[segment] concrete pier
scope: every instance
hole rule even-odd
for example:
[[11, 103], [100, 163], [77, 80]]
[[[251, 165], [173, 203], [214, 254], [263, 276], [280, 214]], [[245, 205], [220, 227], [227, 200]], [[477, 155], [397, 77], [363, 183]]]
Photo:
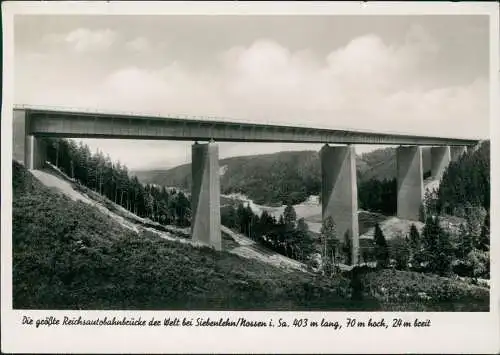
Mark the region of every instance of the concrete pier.
[[397, 216], [402, 219], [415, 220], [419, 220], [419, 209], [424, 197], [423, 173], [422, 162], [422, 152], [420, 146], [401, 146], [397, 148]]
[[322, 179], [322, 219], [325, 220], [328, 216], [332, 217], [336, 225], [338, 240], [343, 241], [346, 233], [349, 233], [352, 239], [352, 263], [357, 265], [359, 258], [359, 237], [357, 183], [356, 174], [356, 154], [353, 146], [332, 146], [324, 145], [320, 152]]
[[29, 134], [30, 122], [29, 116], [25, 110], [14, 110], [13, 121], [13, 159], [24, 164], [27, 169], [38, 169], [42, 168], [46, 160], [47, 149], [45, 142], [39, 137], [34, 136]]
[[26, 136], [25, 143], [26, 154], [25, 155], [25, 161], [24, 163], [27, 169], [41, 169], [44, 165], [46, 160], [46, 156], [47, 148], [45, 142], [40, 138], [33, 136]]
[[27, 142], [27, 133], [28, 123], [26, 117], [26, 112], [23, 110], [14, 110], [13, 115], [13, 125], [12, 138], [13, 148], [13, 160], [15, 160], [26, 165]]
[[431, 174], [433, 178], [437, 179], [441, 179], [442, 175], [449, 164], [451, 160], [450, 146], [440, 146], [438, 147], [431, 147]]
[[221, 226], [220, 203], [220, 184], [218, 154], [218, 147], [215, 143], [201, 144], [195, 143], [192, 147], [192, 193], [191, 197], [192, 215], [192, 236], [193, 240], [206, 244], [213, 247], [217, 250], [221, 250]]
[[456, 161], [467, 151], [467, 147], [465, 146], [452, 146], [451, 145], [450, 150], [451, 161]]

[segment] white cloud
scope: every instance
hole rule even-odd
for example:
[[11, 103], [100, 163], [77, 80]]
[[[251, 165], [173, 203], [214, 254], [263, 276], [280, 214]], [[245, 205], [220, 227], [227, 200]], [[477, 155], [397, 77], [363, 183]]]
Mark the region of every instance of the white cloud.
[[144, 37], [139, 37], [127, 42], [125, 46], [129, 50], [133, 52], [137, 52], [141, 53], [150, 51], [151, 49], [151, 45], [148, 39]]
[[[92, 67], [84, 69], [77, 64], [64, 66], [56, 65], [50, 70], [40, 71], [26, 56], [17, 75], [19, 86], [17, 102], [38, 103], [154, 113], [184, 113], [194, 115], [215, 115], [253, 121], [261, 121], [336, 128], [364, 129], [410, 133], [458, 136], [488, 135], [488, 81], [482, 77], [471, 83], [450, 85], [437, 79], [425, 68], [439, 55], [440, 47], [421, 27], [413, 27], [402, 42], [389, 44], [373, 34], [357, 37], [321, 58], [309, 50], [293, 51], [274, 41], [267, 39], [257, 40], [247, 47], [237, 46], [218, 54], [216, 66], [193, 69], [182, 62], [167, 63], [158, 70], [139, 66], [123, 65], [85, 86], [80, 84], [92, 71]], [[79, 52], [109, 48], [117, 38], [111, 30], [93, 31], [78, 29], [65, 36], [63, 41]], [[155, 47], [147, 38], [138, 37], [125, 44], [125, 48], [141, 51]], [[250, 151], [243, 145], [232, 145], [231, 152], [244, 154]], [[163, 155], [158, 147], [156, 153], [146, 154], [151, 162]], [[169, 145], [170, 157], [184, 156]], [[35, 82], [30, 79], [34, 73], [39, 73]], [[58, 85], [51, 85], [56, 77]], [[140, 158], [143, 164], [148, 158]], [[471, 132], [471, 122], [475, 123]]]
[[44, 42], [57, 45], [64, 43], [77, 53], [98, 51], [108, 49], [115, 41], [117, 37], [116, 33], [110, 29], [92, 30], [84, 28], [79, 28], [66, 34], [50, 34], [45, 36], [43, 40]]

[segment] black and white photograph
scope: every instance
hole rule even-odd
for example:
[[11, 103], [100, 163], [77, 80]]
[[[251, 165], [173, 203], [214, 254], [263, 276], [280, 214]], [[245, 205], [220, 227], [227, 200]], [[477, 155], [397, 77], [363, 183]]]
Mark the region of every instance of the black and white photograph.
[[[11, 60], [8, 105], [2, 112], [2, 138], [8, 136], [8, 156], [2, 142], [2, 214], [9, 209], [7, 235], [2, 216], [2, 285], [8, 273], [10, 311], [27, 311], [72, 311], [73, 323], [88, 311], [126, 311], [133, 323], [133, 311], [190, 312], [194, 325], [260, 327], [256, 318], [216, 316], [209, 313], [277, 314], [276, 325], [263, 316], [267, 327], [309, 327], [307, 317], [283, 326], [280, 312], [310, 312], [317, 315], [318, 327], [339, 327], [324, 315], [339, 312], [357, 315], [358, 327], [431, 327], [430, 312], [491, 314], [498, 306], [493, 287], [493, 230], [492, 164], [493, 114], [499, 112], [492, 91], [498, 62], [498, 42], [498, 33], [492, 36], [492, 5], [487, 12], [420, 13], [320, 13], [321, 3], [308, 12], [169, 13], [55, 12], [16, 13], [10, 21]], [[413, 318], [376, 318], [377, 312], [411, 313]], [[229, 2], [217, 8], [242, 8], [246, 4]], [[4, 180], [4, 171], [9, 171], [8, 186]]]

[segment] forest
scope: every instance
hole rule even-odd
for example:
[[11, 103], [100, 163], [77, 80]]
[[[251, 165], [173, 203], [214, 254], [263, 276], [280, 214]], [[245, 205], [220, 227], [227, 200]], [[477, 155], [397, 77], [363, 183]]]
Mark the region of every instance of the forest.
[[379, 180], [372, 178], [371, 180], [358, 182], [358, 204], [360, 209], [374, 212], [378, 212], [388, 216], [395, 215], [397, 210], [397, 182], [395, 178], [389, 179]]
[[297, 216], [293, 206], [289, 205], [285, 208], [284, 213], [277, 219], [264, 211], [261, 216], [254, 213], [251, 208], [240, 203], [236, 208], [229, 206], [224, 207], [221, 211], [221, 220], [222, 224], [247, 236], [264, 246], [281, 254], [299, 261], [307, 262], [316, 250], [316, 244], [313, 236], [309, 231], [308, 226], [303, 218], [297, 220]]
[[47, 149], [47, 160], [77, 182], [105, 196], [112, 201], [141, 217], [146, 217], [163, 224], [172, 224], [183, 227], [190, 226], [190, 201], [182, 191], [148, 184], [144, 185], [140, 183], [136, 176], [130, 176], [127, 167], [117, 162], [112, 162], [109, 156], [105, 156], [102, 152], [92, 154], [88, 146], [81, 143], [77, 145], [73, 140], [45, 138]]
[[489, 211], [490, 207], [490, 141], [484, 141], [475, 149], [470, 149], [458, 160], [450, 163], [447, 169], [444, 173], [437, 196], [437, 208], [439, 212], [453, 215], [464, 216], [467, 212], [463, 210], [471, 206], [480, 206]]
[[[221, 190], [223, 194], [242, 193], [258, 204], [272, 206], [303, 203], [310, 195], [319, 195], [321, 188], [321, 169], [318, 151], [286, 151], [276, 153], [251, 156], [244, 156], [221, 159], [219, 163], [224, 169], [224, 173], [221, 177]], [[396, 187], [394, 183], [397, 170], [395, 148], [391, 147], [360, 154], [356, 158], [358, 189], [361, 193], [359, 198], [361, 208], [392, 214], [395, 209], [395, 201], [394, 196]], [[155, 184], [190, 189], [191, 179], [191, 172], [189, 163], [167, 170], [157, 170], [133, 171], [144, 184]], [[428, 176], [430, 169], [430, 150], [427, 146], [422, 151], [423, 161], [424, 179]]]

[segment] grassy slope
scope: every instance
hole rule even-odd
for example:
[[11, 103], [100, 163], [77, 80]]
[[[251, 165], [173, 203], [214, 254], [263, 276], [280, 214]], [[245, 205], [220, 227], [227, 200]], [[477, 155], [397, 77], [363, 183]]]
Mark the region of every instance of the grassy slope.
[[[224, 252], [218, 253], [208, 248], [195, 248], [189, 245], [164, 240], [146, 233], [139, 235], [127, 230], [100, 213], [97, 209], [82, 202], [75, 202], [43, 186], [18, 164], [13, 163], [13, 304], [16, 309], [170, 309], [327, 310], [488, 310], [488, 291], [451, 280], [408, 272], [372, 271], [363, 277], [365, 294], [363, 301], [352, 301], [347, 297], [351, 292], [349, 275], [338, 276], [333, 280], [318, 276], [296, 272], [291, 273], [259, 262], [246, 259]], [[379, 291], [381, 287], [391, 290], [393, 295], [402, 290], [410, 294], [410, 298], [392, 298]], [[431, 295], [440, 295], [444, 286], [444, 295], [425, 302], [418, 298], [418, 292], [425, 292]]]

